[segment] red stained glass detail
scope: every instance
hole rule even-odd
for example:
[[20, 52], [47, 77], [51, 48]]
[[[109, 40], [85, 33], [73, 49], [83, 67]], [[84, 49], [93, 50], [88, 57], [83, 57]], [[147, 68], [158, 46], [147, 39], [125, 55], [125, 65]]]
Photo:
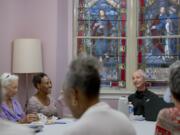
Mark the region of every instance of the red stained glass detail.
[[142, 52], [139, 52], [138, 55], [138, 64], [141, 64], [142, 62]]
[[122, 52], [122, 63], [125, 63], [125, 52]]
[[77, 52], [78, 54], [84, 51], [83, 42], [83, 40], [82, 39], [78, 39], [77, 42], [77, 49], [78, 47]]
[[121, 35], [123, 36], [121, 37], [123, 37], [127, 36], [126, 35], [125, 31], [124, 33], [123, 31]]
[[122, 22], [122, 27], [124, 30], [126, 23], [126, 14], [124, 13], [120, 14], [123, 16], [121, 16]]
[[143, 34], [143, 32], [141, 30], [139, 33], [139, 36], [142, 36]]
[[85, 0], [79, 0], [79, 7], [83, 7], [84, 1]]
[[121, 42], [122, 46], [125, 46], [126, 44], [126, 39], [122, 39]]
[[144, 15], [142, 14], [139, 16], [140, 24], [143, 24], [144, 22]]
[[138, 39], [138, 45], [141, 46], [142, 46], [143, 42], [143, 40], [142, 39]]
[[123, 15], [121, 17], [123, 21], [126, 21], [126, 14], [124, 13], [120, 14]]
[[121, 70], [121, 80], [124, 81], [125, 81], [125, 69], [124, 65], [122, 65]]
[[143, 7], [145, 6], [145, 4], [144, 0], [140, 0], [140, 6]]
[[111, 86], [114, 87], [118, 87], [119, 85], [119, 83], [117, 82], [111, 82]]
[[78, 36], [83, 36], [83, 31], [79, 31], [78, 34]]

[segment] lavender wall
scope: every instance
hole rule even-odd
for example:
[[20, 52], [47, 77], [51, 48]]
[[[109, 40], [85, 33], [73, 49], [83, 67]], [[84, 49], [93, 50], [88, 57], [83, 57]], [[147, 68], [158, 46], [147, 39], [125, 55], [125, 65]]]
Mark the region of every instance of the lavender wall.
[[[59, 90], [61, 89], [64, 76], [67, 68], [68, 60], [68, 30], [72, 31], [68, 27], [68, 0], [1, 0], [0, 3], [0, 21], [1, 19], [0, 28], [0, 74], [4, 72], [11, 72], [11, 53], [12, 41], [17, 38], [38, 38], [42, 40], [43, 50], [43, 60], [44, 72], [46, 72], [52, 80], [53, 84], [53, 90], [52, 94], [56, 99], [59, 95]], [[25, 100], [25, 95], [24, 76], [20, 76], [20, 84], [18, 96], [23, 104]], [[35, 91], [30, 89], [29, 96]], [[31, 85], [31, 76], [29, 79]]]
[[[56, 64], [57, 71], [56, 69], [57, 78], [56, 80], [57, 88], [54, 94], [55, 94], [55, 96], [59, 95], [59, 93], [62, 88], [63, 80], [65, 76], [66, 70], [67, 72], [68, 62], [68, 33], [72, 33], [72, 30], [68, 31], [68, 23], [69, 19], [68, 18], [68, 12], [70, 12], [70, 9], [68, 7], [68, 1], [66, 0], [58, 0], [58, 30], [58, 35], [57, 44], [58, 42], [56, 53], [57, 53], [56, 56], [57, 57], [56, 61], [57, 65]], [[71, 24], [72, 26], [72, 21]]]
[[56, 82], [57, 73], [56, 75], [57, 68], [57, 64], [56, 62], [57, 58], [58, 34], [58, 11], [57, 0], [33, 0], [27, 1], [25, 0], [26, 11], [26, 19], [25, 17], [26, 23], [26, 35], [24, 36], [29, 37], [38, 38], [42, 40], [43, 50], [43, 56], [44, 72], [46, 72], [52, 80], [53, 84], [53, 95], [55, 90], [57, 89]]
[[23, 0], [12, 0], [14, 1], [8, 0], [1, 0], [0, 3], [0, 21], [1, 19], [0, 28], [0, 67], [0, 73], [6, 72], [10, 72], [11, 70], [11, 43], [13, 39], [23, 36], [24, 34], [23, 30], [25, 26], [25, 23], [23, 23], [24, 17], [24, 5]]
[[[63, 79], [67, 70], [68, 63], [70, 62], [73, 56], [72, 54], [73, 50], [72, 46], [73, 18], [72, 16], [73, 12], [72, 0], [0, 0], [0, 62], [0, 74], [4, 72], [11, 72], [11, 53], [12, 41], [17, 38], [38, 38], [42, 40], [43, 50], [43, 60], [44, 72], [46, 72], [52, 80], [53, 84], [53, 89], [52, 94], [56, 99], [59, 97], [59, 93], [62, 88]], [[27, 91], [25, 85], [25, 76], [20, 74], [20, 83], [18, 97], [23, 106], [25, 102]], [[35, 91], [31, 83], [32, 76], [29, 76], [29, 84], [28, 95], [31, 96]], [[117, 100], [107, 100], [102, 100], [108, 102], [113, 108], [117, 108]], [[65, 112], [67, 112], [66, 109], [65, 107]]]

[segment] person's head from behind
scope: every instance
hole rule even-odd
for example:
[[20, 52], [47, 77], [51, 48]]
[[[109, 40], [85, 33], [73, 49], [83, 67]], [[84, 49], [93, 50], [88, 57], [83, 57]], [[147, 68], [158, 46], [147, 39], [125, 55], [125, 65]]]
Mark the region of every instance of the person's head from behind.
[[39, 73], [35, 75], [34, 76], [32, 81], [34, 86], [38, 91], [39, 92], [46, 94], [50, 94], [51, 92], [52, 85], [51, 81], [47, 75], [48, 74], [43, 73]]
[[4, 73], [0, 76], [1, 84], [2, 96], [3, 100], [5, 98], [11, 98], [15, 96], [17, 94], [18, 90], [18, 80], [19, 80], [18, 76], [10, 74], [11, 73]]
[[180, 61], [177, 61], [171, 65], [170, 68], [169, 83], [170, 90], [172, 94], [173, 98], [175, 102], [176, 107], [178, 104], [180, 107]]
[[82, 57], [72, 61], [72, 62], [66, 75], [66, 79], [65, 79], [63, 88], [64, 100], [67, 105], [70, 109], [74, 117], [77, 118], [81, 117], [82, 114], [91, 106], [95, 104], [99, 101], [100, 79], [99, 72], [98, 73], [99, 65], [99, 64], [97, 60], [93, 57]]
[[132, 77], [133, 83], [137, 90], [138, 91], [144, 91], [145, 89], [145, 80], [146, 76], [143, 70], [140, 69], [134, 72]]

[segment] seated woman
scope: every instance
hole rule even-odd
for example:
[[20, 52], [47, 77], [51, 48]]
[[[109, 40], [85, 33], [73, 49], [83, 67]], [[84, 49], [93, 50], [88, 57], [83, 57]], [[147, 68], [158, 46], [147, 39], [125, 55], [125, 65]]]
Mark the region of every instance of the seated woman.
[[145, 103], [149, 102], [152, 99], [157, 99], [158, 97], [159, 96], [154, 93], [148, 90], [146, 86], [145, 77], [146, 76], [144, 72], [145, 71], [138, 69], [140, 70], [138, 70], [134, 72], [132, 77], [133, 83], [136, 88], [136, 92], [133, 94], [132, 94], [128, 97], [128, 101], [132, 103], [134, 107], [134, 114], [137, 115], [143, 115], [145, 118]]
[[50, 96], [52, 85], [51, 81], [45, 73], [37, 73], [33, 78], [33, 83], [36, 89], [37, 89], [37, 93], [29, 99], [28, 106], [28, 112], [31, 113], [42, 113], [48, 117], [53, 116], [57, 116], [57, 110], [55, 106], [55, 104], [51, 96]]
[[35, 114], [30, 114], [26, 115], [22, 109], [21, 105], [20, 104], [14, 97], [16, 94], [18, 90], [18, 76], [9, 74], [10, 73], [5, 73], [0, 76], [0, 81], [2, 89], [3, 96], [2, 97], [2, 102], [0, 106], [0, 110], [1, 110], [0, 114], [0, 118], [16, 122], [25, 123], [29, 123], [38, 120], [38, 116]]
[[172, 95], [172, 97], [174, 101], [175, 107], [169, 108], [164, 109], [160, 111], [158, 117], [156, 126], [156, 130], [155, 134], [158, 135], [177, 135], [180, 133], [180, 62], [178, 66], [177, 67], [177, 62], [174, 67], [172, 65], [170, 68], [170, 74], [169, 79], [170, 91]]
[[[15, 123], [5, 120], [0, 119], [0, 127], [1, 135], [19, 135], [20, 133], [24, 135], [34, 135], [34, 132], [30, 129], [27, 127], [25, 127], [19, 124]], [[1, 82], [0, 84], [0, 105], [2, 101], [2, 93]], [[0, 107], [0, 111], [1, 113], [1, 109]]]

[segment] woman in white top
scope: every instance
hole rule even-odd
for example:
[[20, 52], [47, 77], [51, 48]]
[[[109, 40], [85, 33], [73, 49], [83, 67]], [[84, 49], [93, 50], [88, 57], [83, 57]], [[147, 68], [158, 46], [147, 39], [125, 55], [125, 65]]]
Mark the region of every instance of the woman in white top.
[[72, 62], [66, 77], [63, 90], [64, 100], [67, 105], [70, 109], [74, 117], [78, 119], [77, 121], [70, 125], [66, 129], [63, 134], [64, 135], [136, 135], [135, 130], [133, 126], [127, 117], [123, 114], [122, 113], [112, 109], [108, 104], [99, 101], [100, 81], [100, 77], [98, 71], [98, 66], [99, 64], [96, 59], [91, 57], [86, 57], [88, 58], [80, 58]]
[[54, 101], [52, 97], [50, 96], [52, 85], [51, 81], [45, 73], [38, 73], [40, 74], [36, 74], [33, 78], [33, 83], [36, 89], [37, 89], [37, 93], [29, 99], [28, 106], [28, 112], [31, 113], [42, 113], [48, 117], [53, 116], [57, 116], [57, 109], [56, 109]]

